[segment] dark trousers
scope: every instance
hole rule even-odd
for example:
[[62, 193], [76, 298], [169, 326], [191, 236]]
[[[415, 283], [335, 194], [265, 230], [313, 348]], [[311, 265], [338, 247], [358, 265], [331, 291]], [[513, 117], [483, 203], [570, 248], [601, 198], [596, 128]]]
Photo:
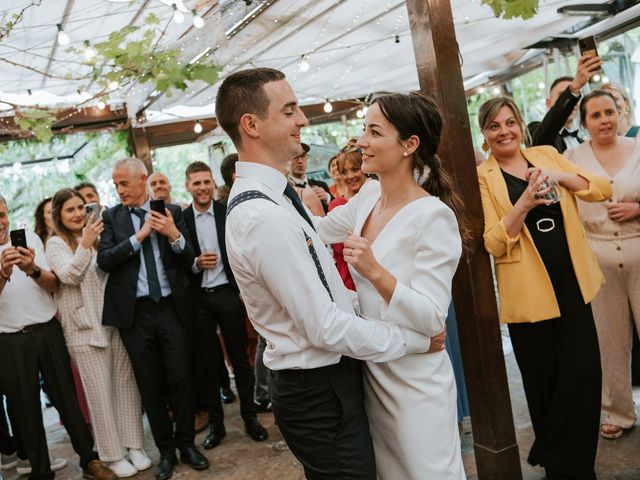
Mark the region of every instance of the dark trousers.
[[24, 446], [11, 405], [7, 402], [5, 407], [5, 395], [0, 394], [0, 453], [7, 455], [17, 453], [19, 458], [25, 460], [29, 458], [24, 448]]
[[[156, 303], [147, 298], [137, 299], [132, 328], [120, 330], [122, 341], [130, 357], [137, 384], [141, 394], [142, 403], [148, 418], [155, 443], [161, 453], [173, 452], [177, 449], [194, 443], [194, 409], [190, 369], [190, 333], [180, 320], [171, 297], [166, 297]], [[175, 434], [167, 408], [167, 400], [175, 413]]]
[[31, 479], [52, 479], [55, 475], [51, 472], [47, 441], [42, 416], [40, 398], [40, 373], [43, 378], [52, 404], [57, 410], [70, 438], [73, 448], [80, 457], [81, 467], [86, 468], [91, 461], [98, 458], [97, 453], [93, 451], [93, 439], [83, 417], [77, 400], [74, 382], [70, 367], [70, 360], [63, 335], [62, 328], [56, 320], [52, 320], [27, 333], [0, 334], [0, 390], [6, 394], [12, 414], [12, 419], [21, 435], [24, 446], [32, 467]]
[[292, 452], [302, 464], [307, 480], [376, 480], [376, 475], [374, 451], [363, 401], [362, 366], [360, 362], [342, 356], [340, 364], [314, 369], [269, 371], [269, 388], [273, 410], [279, 428]]
[[528, 324], [509, 324], [509, 330], [517, 362], [522, 375], [524, 389], [536, 438], [530, 452], [528, 460], [532, 465], [544, 465], [549, 479], [595, 480], [594, 466], [599, 434], [601, 399], [601, 370], [598, 340], [590, 305], [586, 305], [581, 314], [565, 315], [560, 318]]
[[221, 344], [219, 335], [216, 336], [217, 340], [216, 346], [218, 353], [218, 373], [219, 383], [221, 388], [230, 388], [230, 379], [229, 372], [226, 365], [224, 353], [223, 349]]
[[201, 292], [198, 304], [194, 329], [195, 348], [197, 352], [197, 365], [200, 382], [198, 390], [198, 403], [206, 406], [210, 413], [211, 425], [222, 425], [224, 421], [224, 414], [220, 391], [219, 358], [223, 355], [218, 342], [217, 328], [220, 326], [229, 359], [233, 368], [240, 405], [241, 416], [244, 420], [257, 417], [253, 394], [255, 378], [247, 356], [248, 339], [246, 329], [244, 307], [236, 290], [230, 287], [223, 287], [212, 292]]

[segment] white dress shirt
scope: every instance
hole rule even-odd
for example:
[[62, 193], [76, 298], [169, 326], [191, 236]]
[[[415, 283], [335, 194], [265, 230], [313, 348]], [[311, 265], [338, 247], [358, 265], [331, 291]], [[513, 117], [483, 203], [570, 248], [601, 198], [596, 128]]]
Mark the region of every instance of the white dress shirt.
[[[383, 362], [398, 358], [409, 353], [422, 353], [428, 350], [430, 342], [428, 337], [409, 329], [375, 320], [367, 320], [356, 316], [350, 296], [334, 266], [332, 257], [317, 234], [301, 216], [283, 193], [287, 183], [286, 176], [274, 169], [257, 163], [237, 162], [236, 167], [236, 178], [229, 197], [229, 202], [242, 191], [259, 190], [278, 204], [262, 199], [252, 199], [237, 206], [228, 217], [226, 224], [226, 241], [228, 257], [251, 319], [256, 329], [267, 341], [263, 362], [269, 369], [315, 368], [338, 363], [342, 354], [365, 360]], [[308, 249], [303, 230], [311, 238], [334, 299], [333, 303], [320, 279]]]
[[[200, 212], [192, 204], [194, 214], [195, 224], [199, 247], [202, 253], [216, 253], [219, 257], [215, 268], [211, 269], [204, 269], [202, 279], [201, 287], [208, 288], [228, 284], [229, 281], [225, 273], [220, 250], [215, 217], [212, 203], [206, 212]], [[194, 274], [199, 272], [194, 262]]]

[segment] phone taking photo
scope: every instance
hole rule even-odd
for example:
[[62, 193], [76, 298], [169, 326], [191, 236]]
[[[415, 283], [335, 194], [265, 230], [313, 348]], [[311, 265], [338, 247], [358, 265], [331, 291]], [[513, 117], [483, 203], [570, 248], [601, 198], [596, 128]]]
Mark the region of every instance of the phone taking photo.
[[88, 224], [90, 220], [92, 213], [93, 215], [93, 222], [97, 221], [99, 217], [100, 213], [100, 206], [96, 203], [88, 203], [84, 205], [86, 217], [86, 223]]
[[161, 199], [159, 200], [150, 200], [150, 209], [164, 216], [165, 214], [165, 201]]
[[[589, 58], [598, 57], [597, 47], [597, 43], [594, 36], [588, 36], [579, 39], [578, 44], [581, 56], [588, 56]], [[591, 72], [591, 77], [588, 81], [596, 83], [600, 81], [600, 76], [595, 77], [601, 73], [601, 69], [600, 68]]]
[[12, 247], [20, 247], [27, 248], [26, 234], [25, 229], [18, 229], [10, 231], [10, 239]]

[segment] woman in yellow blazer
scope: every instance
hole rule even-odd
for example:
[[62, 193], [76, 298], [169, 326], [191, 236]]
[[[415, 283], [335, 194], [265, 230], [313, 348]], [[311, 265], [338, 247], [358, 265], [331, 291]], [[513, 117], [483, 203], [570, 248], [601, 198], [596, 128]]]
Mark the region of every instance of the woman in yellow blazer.
[[[544, 466], [549, 480], [560, 479], [595, 480], [594, 466], [599, 432], [601, 375], [598, 341], [590, 303], [604, 281], [596, 260], [586, 241], [577, 210], [575, 197], [588, 201], [604, 201], [612, 195], [611, 186], [605, 178], [594, 175], [569, 162], [550, 146], [522, 149], [523, 139], [528, 134], [520, 113], [513, 100], [507, 97], [496, 97], [484, 103], [479, 112], [479, 124], [492, 155], [478, 169], [485, 224], [484, 240], [486, 249], [495, 258], [501, 307], [500, 322], [508, 324], [515, 355], [521, 372], [531, 418], [536, 437], [528, 458], [530, 464]], [[557, 204], [550, 200], [553, 190], [561, 197]]]

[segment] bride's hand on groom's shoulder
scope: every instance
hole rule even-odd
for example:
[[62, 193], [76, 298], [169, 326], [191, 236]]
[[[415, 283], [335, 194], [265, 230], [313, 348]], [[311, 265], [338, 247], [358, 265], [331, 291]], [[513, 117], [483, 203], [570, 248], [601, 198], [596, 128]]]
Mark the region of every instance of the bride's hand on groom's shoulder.
[[350, 265], [361, 275], [365, 278], [371, 281], [379, 272], [380, 266], [373, 254], [370, 243], [366, 238], [350, 233], [344, 243], [343, 256], [345, 261]]

